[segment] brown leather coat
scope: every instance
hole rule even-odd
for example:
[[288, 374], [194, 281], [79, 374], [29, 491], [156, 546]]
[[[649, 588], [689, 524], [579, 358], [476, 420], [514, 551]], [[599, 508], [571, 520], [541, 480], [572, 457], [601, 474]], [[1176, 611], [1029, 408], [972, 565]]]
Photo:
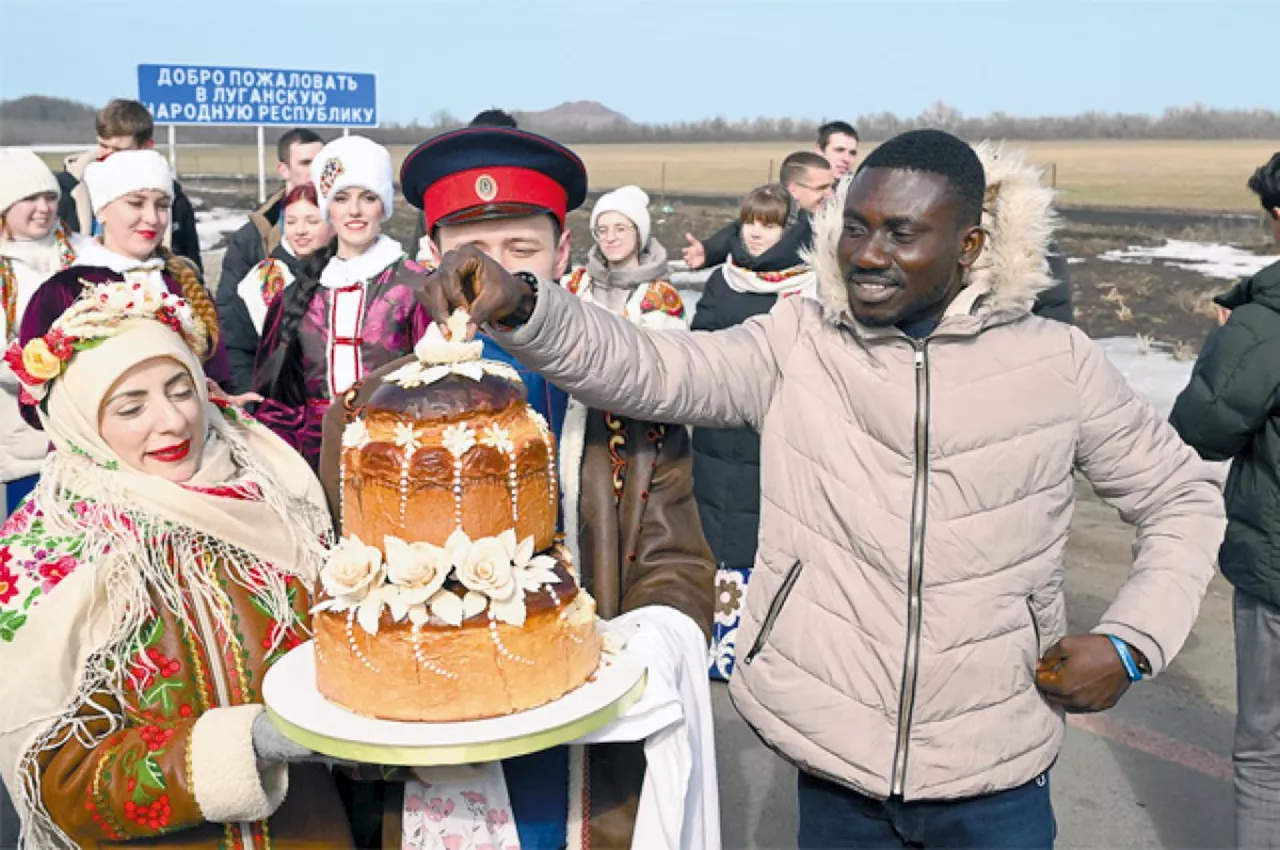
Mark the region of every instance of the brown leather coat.
[[[579, 475], [578, 567], [585, 585], [595, 598], [600, 616], [607, 619], [646, 605], [670, 606], [690, 616], [709, 636], [713, 617], [715, 564], [703, 537], [692, 489], [692, 465], [688, 435], [684, 428], [613, 417], [598, 411], [588, 411]], [[645, 765], [642, 744], [593, 745], [590, 752], [589, 775], [591, 823], [591, 848], [629, 848]], [[381, 384], [381, 378], [410, 361], [406, 357], [373, 372], [349, 394], [344, 404], [333, 404], [325, 420], [320, 474], [337, 527], [341, 527], [337, 486], [341, 433], [347, 412], [359, 409]], [[392, 820], [399, 822], [392, 795], [387, 796]]]
[[[124, 720], [121, 728], [90, 749], [73, 736], [39, 758], [44, 805], [55, 823], [84, 849], [132, 846], [142, 840], [147, 848], [244, 848], [352, 848], [336, 787], [328, 771], [320, 765], [296, 765], [289, 769], [286, 799], [268, 819], [246, 824], [220, 823], [218, 812], [253, 809], [252, 799], [265, 790], [268, 810], [282, 792], [283, 765], [266, 769], [260, 789], [248, 730], [260, 707], [262, 678], [271, 664], [306, 637], [310, 594], [299, 580], [289, 579], [295, 622], [282, 625], [270, 620], [262, 603], [226, 576], [221, 580], [232, 634], [223, 633], [205, 611], [194, 611], [195, 633], [188, 631], [158, 599], [154, 609], [160, 613], [147, 630], [133, 667], [141, 685], [123, 707], [105, 694], [96, 698]], [[278, 631], [285, 631], [284, 641], [273, 652], [267, 650]]]

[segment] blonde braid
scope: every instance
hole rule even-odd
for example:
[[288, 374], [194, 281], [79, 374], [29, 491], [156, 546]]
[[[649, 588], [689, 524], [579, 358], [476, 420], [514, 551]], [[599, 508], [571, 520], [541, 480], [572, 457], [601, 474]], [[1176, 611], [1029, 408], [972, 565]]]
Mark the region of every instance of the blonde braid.
[[195, 266], [187, 259], [175, 254], [163, 246], [158, 246], [157, 255], [164, 260], [166, 272], [181, 285], [182, 296], [189, 304], [193, 313], [205, 326], [208, 337], [208, 350], [204, 356], [216, 349], [220, 334], [220, 327], [216, 306], [205, 287]]

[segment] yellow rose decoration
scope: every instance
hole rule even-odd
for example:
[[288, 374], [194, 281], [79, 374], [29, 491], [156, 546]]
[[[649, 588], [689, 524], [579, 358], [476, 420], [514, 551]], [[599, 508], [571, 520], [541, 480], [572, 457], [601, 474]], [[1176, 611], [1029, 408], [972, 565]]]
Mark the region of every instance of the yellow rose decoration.
[[24, 348], [22, 357], [24, 369], [34, 378], [43, 381], [48, 381], [58, 376], [62, 372], [63, 362], [54, 355], [43, 338], [32, 339]]

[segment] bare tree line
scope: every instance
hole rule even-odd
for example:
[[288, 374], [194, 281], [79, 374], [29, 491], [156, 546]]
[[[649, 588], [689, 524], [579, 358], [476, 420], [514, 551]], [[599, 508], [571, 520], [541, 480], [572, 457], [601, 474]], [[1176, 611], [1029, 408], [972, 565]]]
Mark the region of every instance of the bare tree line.
[[[918, 115], [904, 118], [887, 112], [858, 116], [852, 120], [864, 140], [879, 140], [918, 127], [940, 127], [968, 139], [1009, 138], [1032, 140], [1109, 139], [1280, 139], [1280, 112], [1262, 109], [1246, 110], [1213, 109], [1200, 104], [1169, 108], [1159, 115], [1088, 112], [1079, 115], [1027, 117], [998, 112], [985, 116], [968, 116], [940, 101]], [[759, 118], [737, 121], [718, 117], [695, 122], [639, 123], [622, 118], [585, 121], [516, 112], [522, 126], [572, 144], [615, 143], [812, 142], [817, 133], [818, 121], [787, 118]], [[87, 142], [92, 135], [93, 108], [62, 99], [33, 96], [0, 103], [0, 145]], [[360, 132], [386, 144], [413, 144], [466, 122], [445, 111], [438, 111], [426, 123], [394, 124]], [[253, 144], [255, 137], [252, 127], [184, 127], [179, 130], [181, 141], [190, 143]]]

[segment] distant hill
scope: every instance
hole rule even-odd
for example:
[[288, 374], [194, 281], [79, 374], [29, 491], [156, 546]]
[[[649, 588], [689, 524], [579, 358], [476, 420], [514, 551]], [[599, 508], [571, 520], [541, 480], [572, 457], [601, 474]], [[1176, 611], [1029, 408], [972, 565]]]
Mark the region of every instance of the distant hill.
[[0, 101], [0, 145], [56, 144], [92, 141], [97, 108], [69, 100], [39, 96], [29, 96], [14, 100]]
[[574, 129], [596, 130], [608, 127], [618, 127], [629, 126], [634, 123], [624, 115], [594, 101], [568, 102], [547, 110], [531, 112], [517, 112], [516, 116], [521, 126], [544, 132], [552, 132]]

